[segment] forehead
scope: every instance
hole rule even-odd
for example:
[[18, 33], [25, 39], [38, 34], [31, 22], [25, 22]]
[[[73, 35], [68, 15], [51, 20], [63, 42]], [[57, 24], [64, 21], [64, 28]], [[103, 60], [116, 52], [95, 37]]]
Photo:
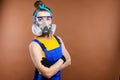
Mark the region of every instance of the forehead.
[[50, 14], [46, 11], [39, 11], [37, 15], [38, 16], [50, 16]]

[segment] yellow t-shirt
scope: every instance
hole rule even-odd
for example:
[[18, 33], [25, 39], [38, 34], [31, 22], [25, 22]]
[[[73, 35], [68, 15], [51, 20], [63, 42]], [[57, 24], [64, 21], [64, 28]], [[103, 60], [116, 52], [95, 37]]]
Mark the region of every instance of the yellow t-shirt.
[[[36, 39], [40, 41], [40, 42], [44, 44], [44, 45], [48, 51], [56, 48], [60, 46], [58, 42], [54, 36], [51, 36], [53, 37], [49, 40], [45, 39], [41, 37], [38, 37], [37, 35]], [[45, 57], [45, 53], [43, 52], [42, 51], [42, 56]]]

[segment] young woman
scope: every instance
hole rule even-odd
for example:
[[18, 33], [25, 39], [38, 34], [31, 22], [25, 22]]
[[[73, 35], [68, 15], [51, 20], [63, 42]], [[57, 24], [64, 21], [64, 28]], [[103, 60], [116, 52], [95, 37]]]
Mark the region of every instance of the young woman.
[[71, 59], [69, 53], [65, 47], [65, 46], [61, 38], [55, 35], [54, 35], [56, 27], [55, 24], [52, 24], [52, 11], [47, 7], [46, 7], [42, 1], [38, 0], [39, 1], [36, 1], [34, 5], [36, 9], [34, 12], [33, 17], [34, 15], [34, 23], [32, 27], [32, 31], [35, 36], [35, 37], [31, 43], [30, 42], [29, 49], [31, 58], [35, 66], [35, 72], [33, 80], [61, 80], [61, 70], [67, 67], [71, 64]]

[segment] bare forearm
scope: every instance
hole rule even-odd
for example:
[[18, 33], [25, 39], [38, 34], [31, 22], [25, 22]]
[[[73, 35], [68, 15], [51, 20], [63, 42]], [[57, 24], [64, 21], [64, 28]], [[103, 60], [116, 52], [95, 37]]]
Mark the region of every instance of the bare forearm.
[[70, 59], [66, 60], [66, 62], [61, 66], [60, 70], [62, 70], [70, 65], [71, 65], [71, 59]]
[[55, 64], [50, 67], [51, 71], [51, 76], [55, 75], [59, 70], [60, 72], [60, 69], [63, 64], [63, 60], [61, 59], [59, 59]]
[[60, 69], [63, 64], [63, 60], [61, 59], [60, 58], [57, 62], [50, 67], [48, 69], [47, 66], [44, 73], [41, 73], [48, 78], [50, 78], [54, 75], [59, 71], [60, 71]]
[[[48, 66], [45, 67], [45, 65], [44, 65], [44, 68], [43, 68], [44, 70], [42, 74], [48, 78], [50, 78], [54, 75], [59, 71], [65, 68], [71, 64], [71, 59], [70, 58], [67, 58], [67, 60], [64, 61], [64, 59], [63, 58], [60, 58], [55, 64], [51, 65], [49, 68]], [[46, 62], [46, 63], [48, 63]], [[64, 62], [66, 62], [64, 63]], [[42, 62], [42, 61], [41, 61]], [[45, 63], [45, 62], [44, 62]], [[43, 63], [42, 63], [43, 64]], [[48, 64], [47, 65], [48, 65]]]

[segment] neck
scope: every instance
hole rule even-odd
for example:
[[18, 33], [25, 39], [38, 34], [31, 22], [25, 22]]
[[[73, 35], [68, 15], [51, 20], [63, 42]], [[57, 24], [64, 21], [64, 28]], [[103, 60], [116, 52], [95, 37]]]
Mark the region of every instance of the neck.
[[52, 35], [50, 34], [48, 35], [47, 35], [41, 38], [43, 38], [48, 40], [52, 39]]

